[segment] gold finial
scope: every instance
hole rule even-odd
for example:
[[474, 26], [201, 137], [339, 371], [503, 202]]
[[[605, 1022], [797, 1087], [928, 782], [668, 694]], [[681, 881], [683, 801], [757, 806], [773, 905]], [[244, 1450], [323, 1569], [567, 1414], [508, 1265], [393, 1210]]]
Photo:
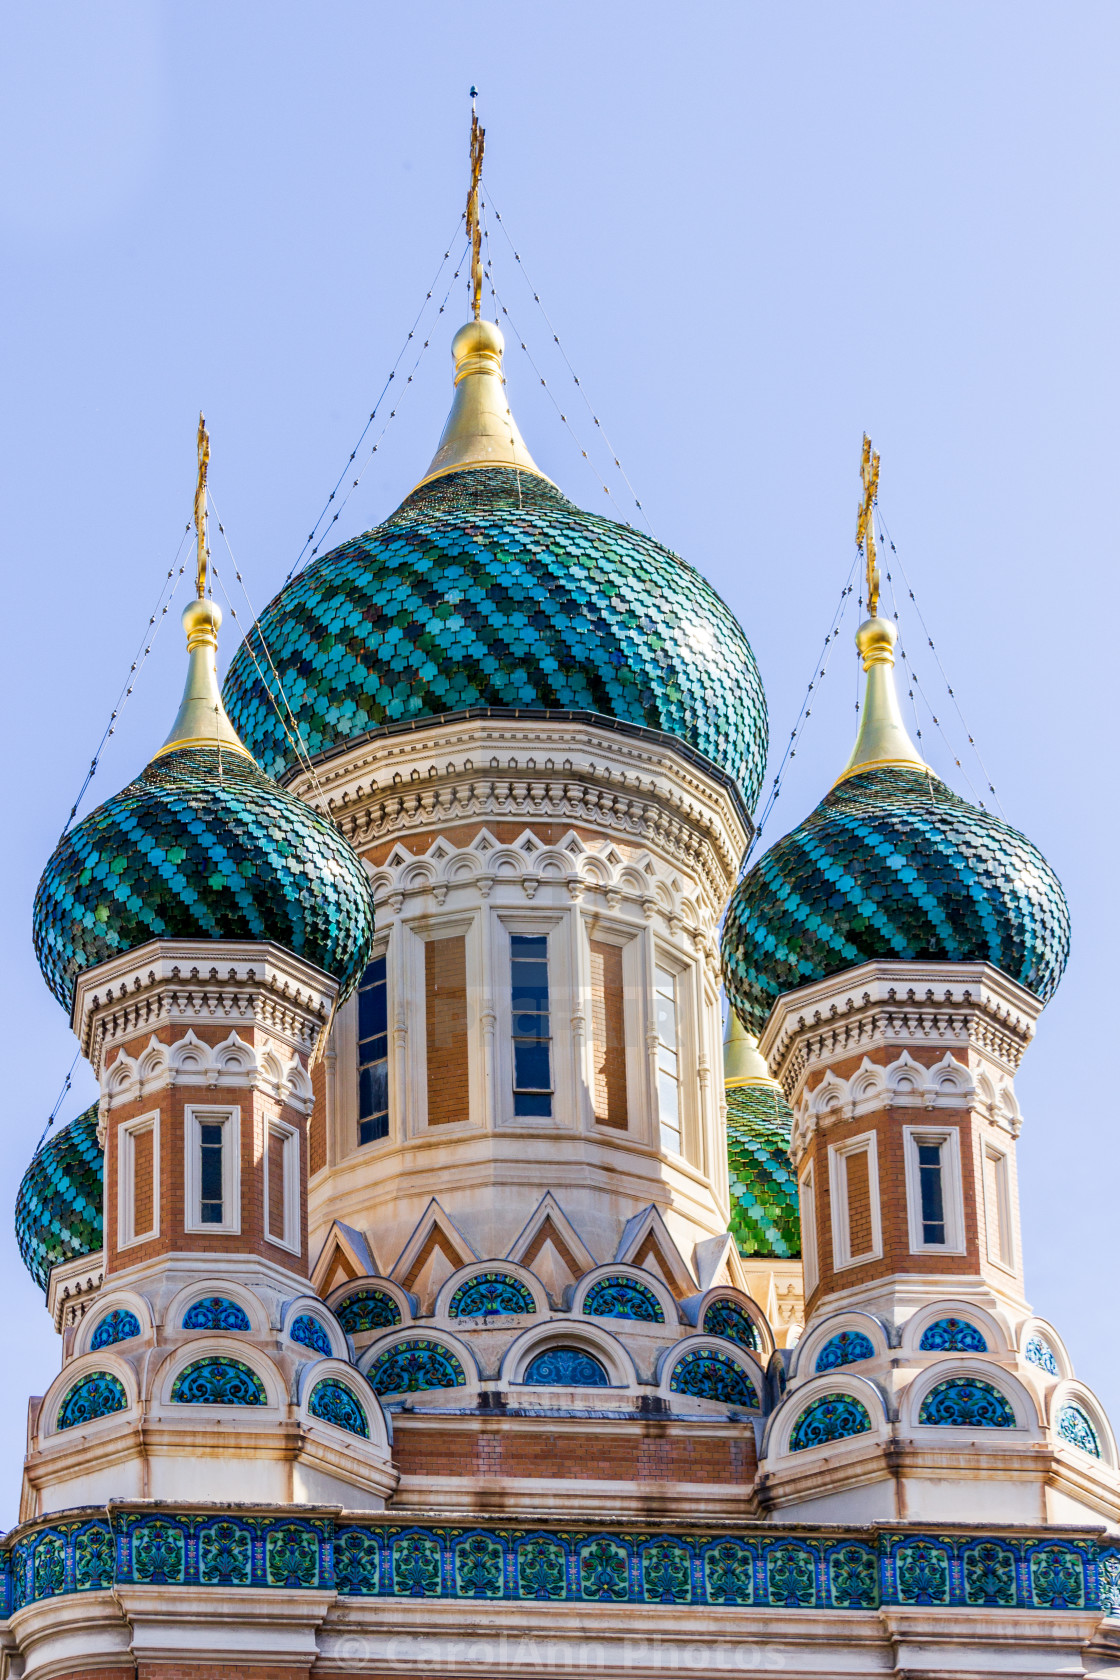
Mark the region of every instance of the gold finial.
[[857, 547], [865, 551], [868, 607], [869, 619], [877, 616], [880, 581], [875, 545], [873, 511], [877, 496], [880, 460], [879, 455], [873, 451], [870, 439], [865, 432], [863, 439], [860, 471], [863, 494], [859, 507], [856, 538]]
[[877, 495], [879, 472], [879, 457], [864, 434], [860, 469], [863, 494], [860, 505], [856, 536], [857, 547], [865, 549], [869, 618], [857, 630], [855, 639], [867, 678], [857, 739], [848, 762], [837, 783], [868, 770], [887, 766], [929, 770], [910, 738], [901, 714], [893, 673], [894, 651], [898, 633], [893, 623], [878, 615], [880, 575], [876, 560], [873, 526], [873, 510]]
[[197, 599], [203, 599], [206, 593], [209, 552], [207, 542], [207, 516], [206, 512], [207, 478], [210, 450], [209, 436], [202, 411], [200, 411], [197, 438], [197, 478], [194, 502], [194, 519], [197, 543], [196, 595]]
[[730, 1002], [724, 1037], [724, 1089], [742, 1086], [757, 1086], [778, 1089], [760, 1052], [757, 1039], [747, 1031]]
[[252, 759], [225, 712], [217, 677], [217, 633], [223, 618], [218, 602], [206, 598], [209, 554], [206, 538], [206, 482], [210, 454], [209, 437], [200, 411], [197, 441], [198, 471], [194, 503], [194, 521], [197, 539], [196, 599], [189, 603], [182, 614], [182, 623], [187, 635], [188, 668], [181, 704], [169, 734], [153, 758], [186, 748], [216, 748]]
[[470, 184], [466, 206], [466, 228], [471, 247], [471, 285], [473, 318], [476, 322], [480, 320], [483, 275], [481, 261], [481, 231], [479, 213], [479, 192], [485, 145], [485, 131], [478, 122], [476, 107], [477, 91], [472, 85], [471, 91], [472, 109], [470, 139]]

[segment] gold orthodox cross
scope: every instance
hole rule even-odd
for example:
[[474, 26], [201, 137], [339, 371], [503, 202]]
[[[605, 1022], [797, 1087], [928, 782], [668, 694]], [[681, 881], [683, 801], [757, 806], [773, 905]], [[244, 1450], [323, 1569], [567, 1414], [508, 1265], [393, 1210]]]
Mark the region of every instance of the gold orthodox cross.
[[471, 176], [466, 209], [467, 232], [471, 247], [471, 280], [473, 319], [480, 320], [482, 291], [481, 234], [479, 215], [479, 192], [485, 142], [485, 132], [478, 122], [474, 101], [477, 94], [472, 86], [472, 113], [470, 143]]
[[194, 520], [197, 542], [197, 559], [196, 592], [197, 598], [202, 599], [205, 595], [207, 579], [208, 550], [207, 541], [206, 508], [207, 473], [210, 454], [209, 438], [203, 415], [200, 411], [197, 439], [198, 464], [197, 479], [194, 501]]
[[880, 457], [873, 449], [869, 437], [864, 433], [860, 471], [863, 494], [858, 511], [857, 534], [857, 547], [865, 552], [868, 607], [868, 617], [877, 617], [880, 578], [875, 547], [873, 509], [877, 497]]

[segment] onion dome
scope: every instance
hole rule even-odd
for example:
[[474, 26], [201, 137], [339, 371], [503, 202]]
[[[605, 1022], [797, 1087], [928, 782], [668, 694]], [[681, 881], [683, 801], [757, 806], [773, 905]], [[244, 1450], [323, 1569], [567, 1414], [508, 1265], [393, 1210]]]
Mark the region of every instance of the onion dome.
[[[293, 770], [297, 760], [271, 687], [274, 665], [310, 756], [330, 755], [377, 731], [472, 713], [593, 714], [617, 727], [663, 732], [700, 755], [752, 811], [764, 771], [768, 738], [766, 705], [756, 662], [740, 625], [704, 578], [671, 552], [631, 527], [579, 510], [536, 468], [510, 415], [501, 372], [502, 334], [492, 323], [474, 321], [455, 336], [456, 386], [453, 407], [429, 472], [386, 522], [323, 556], [280, 591], [232, 662], [223, 690], [230, 717], [259, 762], [276, 777]], [[267, 662], [251, 644], [262, 640], [269, 652]]]
[[52, 1266], [99, 1251], [103, 1245], [103, 1153], [97, 1139], [98, 1105], [94, 1104], [39, 1149], [25, 1172], [18, 1191], [15, 1208], [15, 1233], [20, 1254], [33, 1279], [46, 1290]]
[[722, 945], [723, 976], [729, 997], [748, 1028], [759, 1033], [779, 995], [874, 959], [988, 962], [1046, 1002], [1057, 988], [1069, 953], [1069, 911], [1060, 883], [1041, 853], [1015, 828], [959, 797], [926, 766], [904, 730], [893, 682], [894, 625], [876, 616], [862, 625], [856, 637], [868, 676], [865, 706], [854, 752], [839, 781], [807, 819], [772, 847], [739, 883], [726, 913]]
[[217, 630], [222, 616], [216, 604], [200, 597], [183, 612], [190, 658], [183, 702], [170, 736], [139, 777], [62, 837], [40, 880], [33, 911], [34, 949], [47, 984], [65, 1008], [71, 1009], [76, 977], [83, 971], [158, 938], [269, 941], [317, 966], [338, 982], [341, 997], [348, 996], [366, 965], [373, 931], [373, 899], [368, 877], [355, 852], [331, 822], [281, 788], [260, 770], [237, 736], [221, 704], [216, 675]]
[[800, 1255], [800, 1228], [797, 1184], [789, 1156], [792, 1114], [779, 1085], [771, 1078], [753, 1037], [748, 1034], [733, 1010], [729, 1010], [724, 1049], [724, 1073], [731, 1215], [728, 1228], [742, 1256], [765, 1255], [777, 1258], [794, 1258]]

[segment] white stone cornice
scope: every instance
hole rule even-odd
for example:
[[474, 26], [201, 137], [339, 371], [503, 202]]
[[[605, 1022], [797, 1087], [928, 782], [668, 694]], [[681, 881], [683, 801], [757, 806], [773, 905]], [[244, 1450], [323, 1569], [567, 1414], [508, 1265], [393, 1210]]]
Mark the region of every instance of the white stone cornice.
[[359, 851], [389, 836], [471, 822], [511, 819], [573, 823], [642, 844], [702, 879], [713, 916], [721, 913], [749, 837], [742, 807], [725, 781], [663, 735], [624, 732], [581, 719], [524, 717], [471, 717], [368, 738], [316, 768], [316, 781], [301, 772], [291, 777], [289, 787], [316, 808], [325, 808]]
[[100, 1080], [108, 1052], [142, 1032], [201, 1024], [260, 1030], [276, 1041], [286, 1070], [294, 1053], [313, 1061], [325, 1038], [337, 993], [336, 983], [318, 968], [268, 942], [154, 940], [134, 951], [100, 964], [78, 976], [71, 1020], [83, 1053]]
[[795, 1101], [806, 1076], [815, 1069], [869, 1050], [925, 1046], [976, 1054], [1003, 1074], [1013, 1075], [1032, 1036], [1043, 1005], [1038, 998], [988, 963], [873, 961], [782, 995], [774, 1006], [760, 1039], [761, 1051], [790, 1101]]

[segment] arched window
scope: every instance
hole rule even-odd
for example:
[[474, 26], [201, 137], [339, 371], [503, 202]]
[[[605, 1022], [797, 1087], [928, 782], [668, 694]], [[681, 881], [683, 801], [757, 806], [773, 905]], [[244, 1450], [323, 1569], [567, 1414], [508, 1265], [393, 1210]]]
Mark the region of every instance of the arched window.
[[794, 1425], [789, 1438], [790, 1452], [796, 1452], [870, 1431], [872, 1427], [870, 1415], [861, 1402], [850, 1394], [834, 1393], [819, 1396], [800, 1415]]
[[919, 1413], [919, 1424], [970, 1428], [1015, 1428], [1016, 1421], [1013, 1409], [1003, 1393], [987, 1381], [956, 1377], [936, 1384], [923, 1399]]
[[746, 1372], [731, 1356], [714, 1348], [692, 1349], [683, 1355], [674, 1367], [670, 1381], [670, 1392], [718, 1401], [725, 1404], [755, 1407], [759, 1405], [757, 1393]]
[[976, 1327], [968, 1321], [954, 1317], [946, 1317], [931, 1323], [923, 1332], [919, 1345], [920, 1351], [945, 1353], [968, 1352], [984, 1353], [988, 1351], [986, 1339]]
[[709, 1305], [704, 1314], [702, 1328], [705, 1333], [721, 1336], [744, 1348], [757, 1352], [759, 1348], [758, 1332], [753, 1320], [740, 1304], [727, 1297], [718, 1299]]
[[575, 1387], [607, 1387], [611, 1385], [608, 1373], [600, 1361], [582, 1348], [569, 1346], [554, 1346], [542, 1351], [533, 1358], [521, 1378], [525, 1385]]
[[336, 1315], [343, 1329], [351, 1335], [382, 1328], [391, 1328], [401, 1323], [401, 1312], [396, 1300], [386, 1291], [373, 1286], [354, 1291], [336, 1310]]
[[511, 1314], [535, 1314], [535, 1300], [524, 1282], [509, 1274], [500, 1272], [486, 1272], [477, 1274], [460, 1285], [453, 1293], [448, 1310], [451, 1318], [482, 1317]]
[[128, 1408], [128, 1399], [124, 1386], [116, 1376], [103, 1372], [93, 1372], [85, 1376], [68, 1391], [59, 1410], [56, 1427], [60, 1431], [95, 1420]]
[[229, 1299], [215, 1296], [201, 1299], [193, 1303], [184, 1316], [182, 1327], [188, 1330], [200, 1330], [234, 1332], [248, 1332], [251, 1328], [249, 1317], [241, 1305]]
[[216, 1356], [210, 1356], [192, 1361], [177, 1375], [170, 1396], [174, 1403], [234, 1406], [263, 1406], [267, 1404], [266, 1390], [260, 1378], [248, 1365], [240, 1361]]
[[1025, 1360], [1048, 1374], [1056, 1377], [1060, 1375], [1059, 1367], [1053, 1350], [1048, 1342], [1038, 1333], [1034, 1333], [1028, 1338], [1024, 1351]]
[[333, 1351], [332, 1344], [325, 1328], [315, 1316], [305, 1313], [296, 1317], [290, 1325], [289, 1332], [291, 1340], [326, 1357], [332, 1356]]
[[1071, 1402], [1066, 1404], [1060, 1409], [1057, 1419], [1057, 1432], [1060, 1438], [1097, 1459], [1101, 1457], [1100, 1443], [1095, 1429], [1086, 1412], [1079, 1406]]
[[852, 1363], [872, 1358], [875, 1352], [874, 1345], [866, 1335], [858, 1331], [841, 1331], [827, 1341], [819, 1351], [814, 1368], [816, 1373], [824, 1373]]

